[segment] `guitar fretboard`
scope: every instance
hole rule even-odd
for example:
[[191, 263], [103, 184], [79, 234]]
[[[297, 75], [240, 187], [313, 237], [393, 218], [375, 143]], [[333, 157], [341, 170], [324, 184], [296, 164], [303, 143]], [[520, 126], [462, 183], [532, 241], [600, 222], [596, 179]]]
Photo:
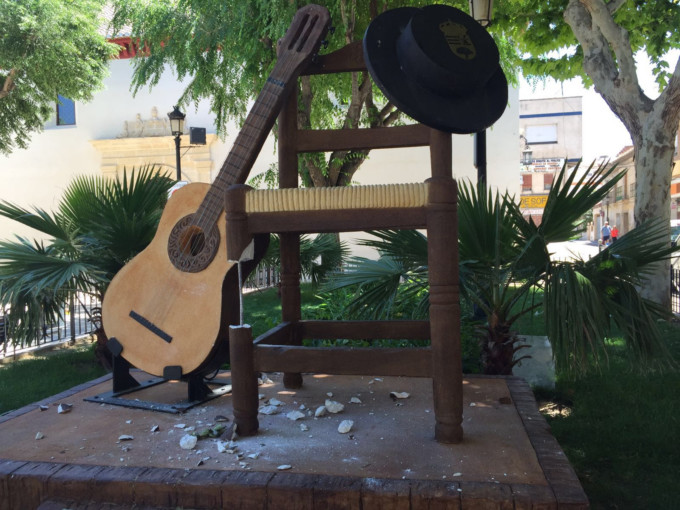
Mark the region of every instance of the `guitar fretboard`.
[[[249, 114], [215, 180], [211, 186], [196, 214], [196, 225], [205, 231], [216, 222], [224, 207], [224, 194], [230, 185], [244, 182], [261, 149], [272, 127], [285, 98], [286, 86], [285, 62], [276, 65], [272, 73], [267, 80]], [[283, 75], [285, 79], [276, 77]]]

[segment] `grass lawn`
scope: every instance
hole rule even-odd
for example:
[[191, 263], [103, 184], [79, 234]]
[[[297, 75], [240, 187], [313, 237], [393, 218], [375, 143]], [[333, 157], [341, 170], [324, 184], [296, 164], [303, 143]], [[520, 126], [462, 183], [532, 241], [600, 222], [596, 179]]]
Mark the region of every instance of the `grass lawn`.
[[104, 369], [99, 366], [95, 359], [92, 346], [87, 345], [50, 352], [44, 351], [29, 358], [0, 364], [0, 414], [4, 413], [61, 392], [84, 382], [97, 378], [106, 373]]
[[[559, 378], [555, 390], [537, 390], [537, 397], [556, 437], [577, 472], [594, 509], [665, 509], [680, 508], [677, 475], [680, 471], [680, 369], [659, 373], [641, 374], [628, 368], [620, 350], [615, 347], [608, 366], [575, 382]], [[78, 348], [0, 366], [0, 413], [28, 404], [99, 376], [104, 372], [96, 365], [91, 348]], [[254, 335], [259, 335], [277, 323], [280, 316], [280, 302], [274, 289], [246, 295], [246, 322], [252, 325]], [[328, 314], [335, 305], [318, 299], [310, 287], [303, 287], [303, 318], [309, 314]], [[680, 360], [680, 324], [661, 325], [675, 359]], [[542, 321], [539, 315], [519, 324], [517, 329], [527, 334], [541, 334]]]
[[[553, 404], [552, 408], [562, 406], [569, 412], [547, 417], [553, 433], [568, 457], [579, 477], [594, 509], [667, 509], [680, 508], [680, 503], [677, 477], [680, 472], [680, 370], [642, 374], [628, 368], [621, 352], [615, 351], [607, 367], [576, 381], [558, 380], [555, 392], [537, 392], [537, 398]], [[663, 329], [675, 359], [680, 360], [680, 325], [664, 325]]]

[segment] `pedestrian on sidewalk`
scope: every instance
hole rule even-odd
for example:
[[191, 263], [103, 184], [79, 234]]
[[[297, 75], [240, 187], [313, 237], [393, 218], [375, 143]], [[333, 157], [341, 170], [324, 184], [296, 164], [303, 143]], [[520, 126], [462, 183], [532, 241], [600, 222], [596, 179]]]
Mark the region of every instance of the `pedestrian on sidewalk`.
[[607, 220], [604, 225], [601, 229], [602, 244], [607, 245], [608, 245], [611, 237], [611, 229]]
[[617, 227], [615, 224], [611, 229], [610, 236], [611, 234], [611, 239], [612, 243], [616, 241], [618, 237], [619, 232]]

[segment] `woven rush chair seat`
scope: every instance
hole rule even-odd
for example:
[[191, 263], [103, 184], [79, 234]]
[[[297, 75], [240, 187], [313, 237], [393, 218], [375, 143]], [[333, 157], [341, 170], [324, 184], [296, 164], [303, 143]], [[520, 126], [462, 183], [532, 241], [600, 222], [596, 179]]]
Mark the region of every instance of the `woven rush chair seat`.
[[316, 188], [290, 188], [270, 190], [251, 190], [246, 194], [245, 209], [246, 213], [260, 213], [304, 211], [401, 208], [423, 207], [427, 204], [428, 183], [412, 183], [410, 184], [396, 184]]

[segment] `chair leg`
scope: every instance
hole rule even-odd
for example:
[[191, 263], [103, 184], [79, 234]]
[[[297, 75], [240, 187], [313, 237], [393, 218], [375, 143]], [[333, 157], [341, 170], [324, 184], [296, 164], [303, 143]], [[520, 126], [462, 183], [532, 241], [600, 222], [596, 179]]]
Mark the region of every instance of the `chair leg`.
[[431, 337], [434, 408], [436, 421], [435, 432], [436, 440], [443, 443], [460, 443], [463, 437], [462, 420], [462, 363], [460, 339], [460, 318], [458, 261], [457, 246], [451, 246], [451, 239], [458, 240], [456, 209], [457, 185], [451, 177], [437, 177], [431, 179], [429, 201], [427, 214], [428, 250], [428, 261], [430, 292], [430, 333]]
[[234, 422], [237, 428], [237, 433], [241, 436], [250, 436], [256, 434], [259, 427], [257, 416], [258, 410], [257, 379], [254, 367], [254, 350], [251, 327], [247, 326], [230, 326], [229, 334], [233, 406]]

